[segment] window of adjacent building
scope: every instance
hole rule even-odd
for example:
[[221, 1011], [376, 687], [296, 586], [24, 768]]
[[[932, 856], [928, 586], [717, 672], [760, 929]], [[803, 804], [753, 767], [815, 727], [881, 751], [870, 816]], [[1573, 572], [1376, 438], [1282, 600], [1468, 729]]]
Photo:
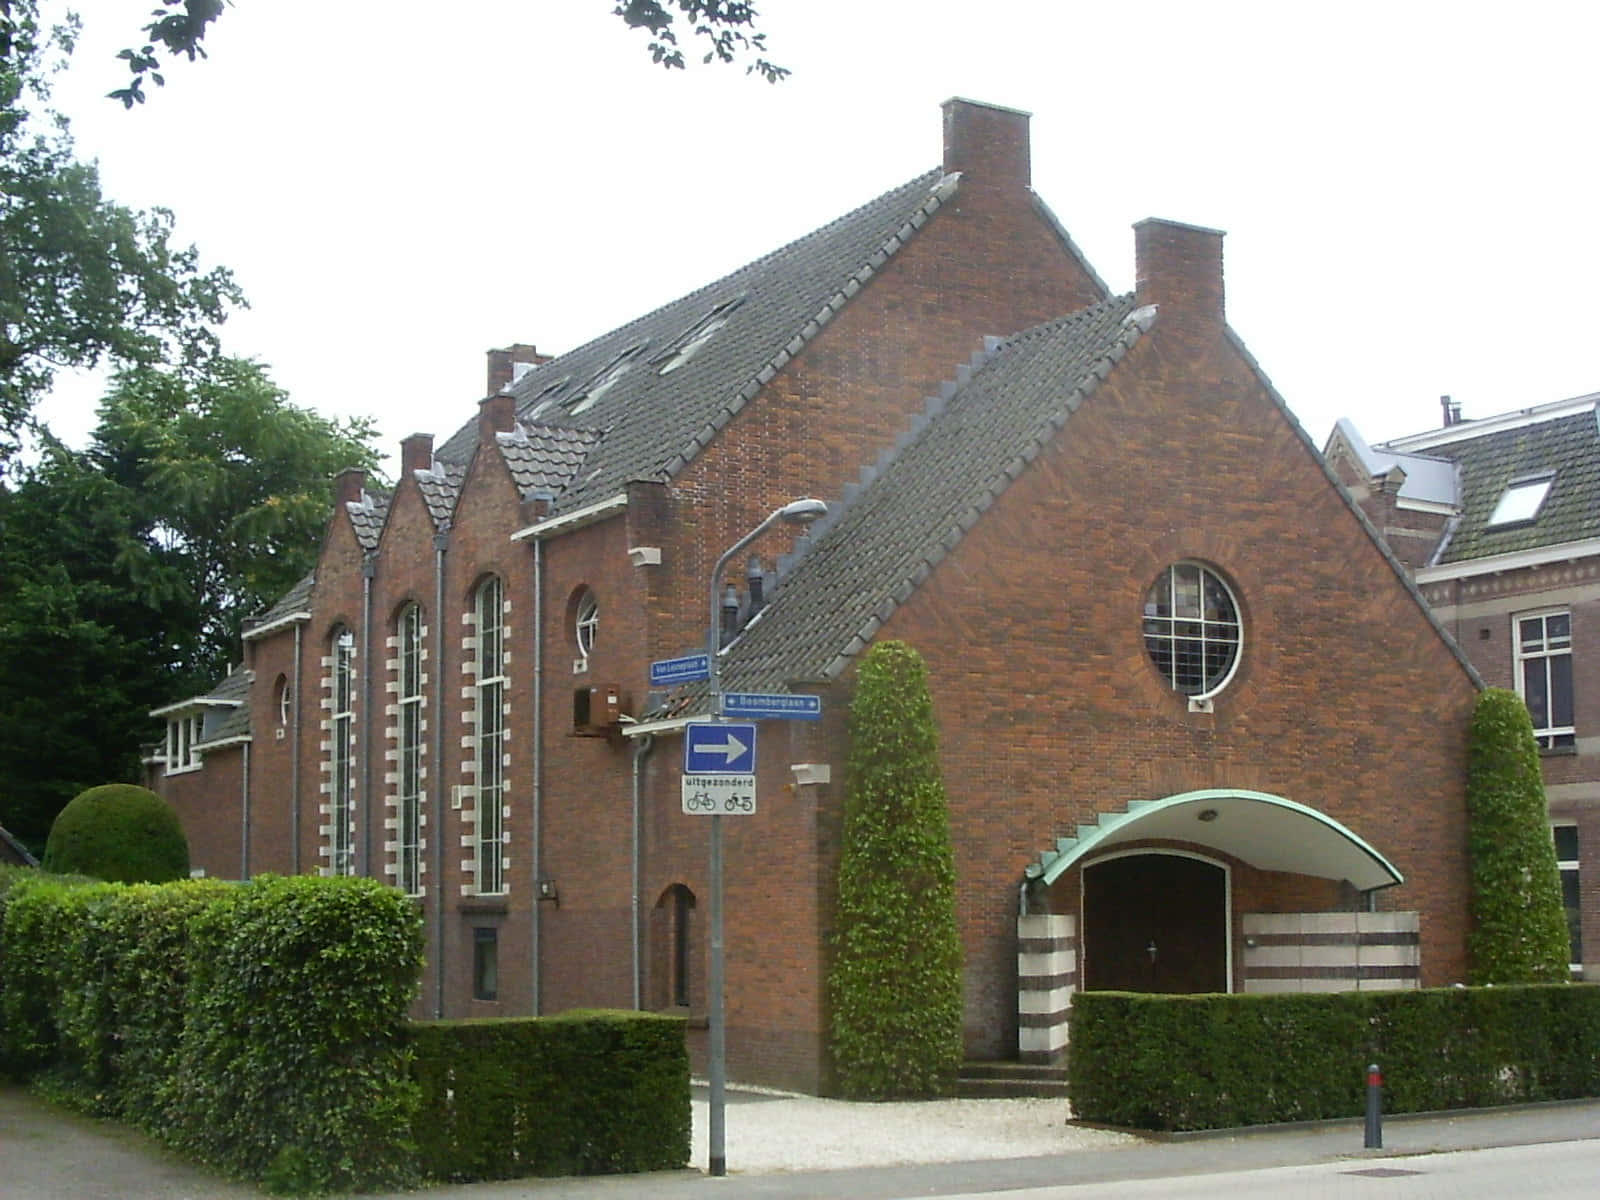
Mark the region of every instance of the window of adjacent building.
[[494, 1001], [497, 997], [498, 974], [497, 949], [497, 929], [490, 927], [476, 927], [473, 931], [473, 970], [472, 975], [473, 999], [483, 1001]]
[[330, 805], [331, 842], [331, 868], [334, 875], [350, 875], [353, 870], [353, 815], [352, 810], [354, 771], [353, 751], [355, 678], [355, 648], [352, 634], [343, 628], [336, 630], [333, 640], [332, 671], [333, 712], [332, 717], [332, 771]]
[[199, 713], [181, 715], [168, 721], [166, 757], [166, 771], [170, 774], [199, 769], [202, 762], [196, 747], [202, 736], [203, 724], [203, 715]]
[[599, 608], [597, 599], [592, 590], [585, 588], [579, 596], [574, 611], [574, 625], [576, 641], [580, 656], [587, 660], [593, 649], [597, 636], [599, 620]]
[[423, 627], [420, 606], [411, 603], [402, 612], [399, 623], [399, 817], [398, 884], [402, 891], [414, 895], [420, 892], [421, 843], [420, 828], [422, 787], [423, 723], [423, 682], [422, 665]]
[[1583, 961], [1579, 877], [1579, 847], [1577, 826], [1573, 824], [1557, 824], [1552, 827], [1570, 943], [1570, 961], [1574, 974], [1581, 974]]
[[1575, 743], [1571, 616], [1569, 612], [1559, 611], [1515, 617], [1515, 664], [1517, 688], [1528, 707], [1536, 738], [1542, 748], [1572, 747]]
[[504, 778], [505, 693], [503, 599], [501, 581], [493, 576], [480, 586], [476, 595], [476, 796], [476, 868], [477, 890], [481, 893], [498, 893], [503, 890], [502, 849]]
[[1513, 480], [1502, 494], [1487, 523], [1491, 527], [1531, 522], [1536, 518], [1547, 496], [1553, 481], [1553, 473], [1539, 476]]
[[1174, 690], [1191, 697], [1208, 696], [1225, 686], [1237, 665], [1241, 642], [1241, 623], [1233, 594], [1218, 574], [1197, 562], [1180, 562], [1164, 570], [1145, 594], [1142, 635], [1152, 663]]

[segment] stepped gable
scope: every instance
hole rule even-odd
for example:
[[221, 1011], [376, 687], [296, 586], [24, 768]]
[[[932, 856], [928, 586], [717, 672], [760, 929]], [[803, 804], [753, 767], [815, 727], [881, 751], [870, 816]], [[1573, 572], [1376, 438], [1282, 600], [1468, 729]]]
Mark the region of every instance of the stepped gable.
[[528, 498], [542, 494], [554, 495], [575, 477], [587, 456], [604, 439], [601, 431], [540, 424], [525, 425], [520, 422], [511, 432], [496, 435], [498, 443], [521, 497]]
[[848, 489], [843, 506], [801, 540], [793, 562], [785, 567], [769, 603], [729, 648], [722, 678], [730, 690], [775, 691], [795, 682], [831, 680], [839, 675], [900, 603], [904, 602], [1054, 435], [1156, 317], [1154, 308], [1137, 309], [1133, 296], [1123, 296], [990, 345], [975, 368], [965, 368], [885, 458], [865, 472], [859, 489]]
[[[553, 516], [617, 494], [631, 479], [669, 480], [955, 193], [960, 178], [934, 169], [812, 233], [692, 293], [568, 353], [532, 367], [510, 386], [518, 418], [530, 435], [537, 426], [601, 433], [582, 461], [554, 492]], [[437, 451], [440, 461], [465, 465], [478, 442], [476, 421], [459, 428]]]

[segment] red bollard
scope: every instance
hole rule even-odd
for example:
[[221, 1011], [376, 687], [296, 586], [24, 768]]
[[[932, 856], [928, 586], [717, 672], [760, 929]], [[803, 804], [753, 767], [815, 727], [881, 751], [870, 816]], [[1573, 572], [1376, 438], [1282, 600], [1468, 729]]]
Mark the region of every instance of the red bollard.
[[1364, 1149], [1382, 1149], [1381, 1094], [1383, 1083], [1382, 1074], [1377, 1064], [1371, 1064], [1367, 1069], [1366, 1103]]

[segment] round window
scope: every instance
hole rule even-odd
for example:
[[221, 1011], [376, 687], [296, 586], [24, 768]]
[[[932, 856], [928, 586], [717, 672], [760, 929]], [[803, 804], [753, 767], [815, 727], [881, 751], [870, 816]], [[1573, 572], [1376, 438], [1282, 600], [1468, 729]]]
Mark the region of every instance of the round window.
[[1179, 562], [1163, 571], [1147, 591], [1144, 602], [1143, 631], [1145, 646], [1153, 664], [1174, 690], [1191, 697], [1208, 696], [1225, 686], [1237, 666], [1241, 641], [1241, 624], [1234, 596], [1220, 576], [1199, 563]]

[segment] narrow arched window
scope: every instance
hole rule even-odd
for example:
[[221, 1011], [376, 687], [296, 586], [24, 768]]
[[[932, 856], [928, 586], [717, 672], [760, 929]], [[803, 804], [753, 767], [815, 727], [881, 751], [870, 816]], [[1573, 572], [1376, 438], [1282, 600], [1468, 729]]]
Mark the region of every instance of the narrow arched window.
[[423, 742], [423, 627], [420, 606], [411, 603], [402, 610], [398, 623], [397, 637], [399, 654], [398, 688], [399, 694], [398, 751], [399, 755], [398, 794], [399, 839], [396, 883], [402, 891], [414, 895], [421, 891], [421, 829]]
[[503, 892], [503, 829], [505, 712], [504, 613], [501, 580], [492, 576], [479, 586], [475, 597], [476, 639], [475, 659], [476, 723], [476, 889], [481, 893]]
[[343, 626], [334, 629], [330, 660], [332, 702], [330, 806], [330, 868], [333, 875], [347, 875], [353, 873], [354, 706], [356, 689], [354, 636]]

